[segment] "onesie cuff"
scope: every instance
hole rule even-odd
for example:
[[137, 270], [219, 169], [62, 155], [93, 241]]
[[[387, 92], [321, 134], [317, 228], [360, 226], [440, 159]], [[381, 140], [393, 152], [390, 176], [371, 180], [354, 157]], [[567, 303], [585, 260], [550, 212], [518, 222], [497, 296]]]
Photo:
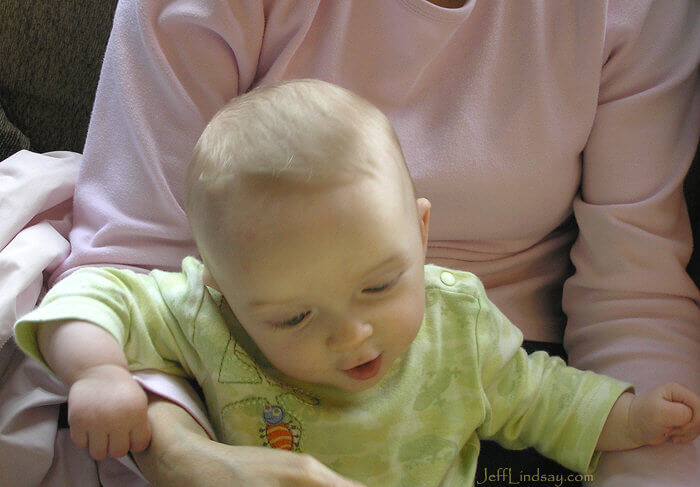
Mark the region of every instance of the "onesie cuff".
[[586, 411], [584, 414], [589, 420], [569, 455], [564, 455], [561, 462], [565, 467], [578, 472], [590, 474], [595, 471], [602, 452], [595, 449], [603, 428], [612, 408], [620, 396], [626, 392], [635, 392], [632, 384], [607, 377], [608, 394], [594, 394], [589, 404], [584, 404], [581, 409]]

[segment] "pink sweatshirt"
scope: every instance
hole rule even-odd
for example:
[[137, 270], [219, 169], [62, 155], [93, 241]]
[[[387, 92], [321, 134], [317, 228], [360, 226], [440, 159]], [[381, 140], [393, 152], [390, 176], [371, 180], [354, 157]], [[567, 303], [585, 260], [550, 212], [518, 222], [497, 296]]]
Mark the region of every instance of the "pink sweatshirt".
[[[681, 187], [700, 134], [700, 98], [696, 65], [700, 56], [700, 5], [694, 0], [584, 0], [578, 1], [470, 0], [460, 9], [439, 8], [425, 0], [296, 1], [136, 0], [120, 2], [106, 55], [75, 196], [75, 226], [71, 235], [72, 253], [54, 277], [79, 266], [100, 265], [177, 269], [183, 257], [196, 252], [182, 207], [184, 174], [193, 146], [206, 122], [225, 101], [258, 85], [288, 78], [316, 77], [349, 88], [380, 106], [395, 126], [419, 194], [433, 204], [428, 261], [474, 272], [484, 280], [492, 298], [530, 340], [564, 341], [572, 364], [633, 382], [639, 391], [672, 379], [700, 391], [700, 293], [685, 271], [693, 243]], [[596, 477], [602, 482], [625, 469], [631, 485], [691, 485], [700, 474], [700, 442], [685, 446], [671, 445], [606, 456]], [[613, 485], [627, 485], [619, 474]]]

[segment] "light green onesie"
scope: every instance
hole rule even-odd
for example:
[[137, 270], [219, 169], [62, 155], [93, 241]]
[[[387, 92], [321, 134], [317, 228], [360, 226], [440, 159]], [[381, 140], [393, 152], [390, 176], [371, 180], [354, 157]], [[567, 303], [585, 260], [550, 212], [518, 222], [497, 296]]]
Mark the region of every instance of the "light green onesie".
[[243, 330], [220, 293], [203, 285], [203, 265], [192, 257], [184, 259], [182, 273], [155, 271], [145, 275], [125, 270], [101, 268], [79, 270], [53, 287], [39, 307], [16, 324], [15, 332], [20, 347], [41, 361], [36, 342], [36, 328], [39, 324], [70, 319], [90, 321], [109, 330], [124, 347], [132, 370], [152, 369], [196, 379], [204, 393], [209, 415], [220, 441], [231, 444], [285, 448], [310, 454], [341, 474], [364, 482], [369, 486], [463, 486], [473, 484], [480, 439], [495, 439], [507, 448], [533, 447], [572, 470], [589, 473], [597, 464], [594, 448], [611, 406], [629, 384], [565, 366], [563, 360], [538, 352], [528, 356], [521, 347], [522, 335], [486, 297], [482, 284], [474, 275], [429, 265], [425, 267], [426, 312], [418, 337], [377, 386], [361, 393], [344, 392], [332, 387], [303, 383], [285, 376], [273, 368]]

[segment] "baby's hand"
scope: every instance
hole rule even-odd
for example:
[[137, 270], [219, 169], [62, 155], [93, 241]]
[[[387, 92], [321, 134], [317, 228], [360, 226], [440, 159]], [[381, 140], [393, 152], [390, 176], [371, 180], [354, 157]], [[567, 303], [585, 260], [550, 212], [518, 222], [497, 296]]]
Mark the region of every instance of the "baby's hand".
[[137, 452], [144, 450], [149, 445], [151, 433], [147, 418], [147, 398], [145, 392], [125, 368], [115, 365], [100, 365], [86, 369], [71, 386], [68, 399], [68, 419], [71, 439], [80, 448], [89, 448], [89, 455], [96, 460], [101, 460], [107, 456], [118, 457], [126, 455], [129, 450]]
[[629, 434], [634, 441], [640, 445], [655, 445], [663, 443], [669, 439], [676, 443], [686, 443], [695, 439], [700, 433], [700, 397], [688, 389], [676, 383], [667, 383], [634, 398], [630, 404], [628, 416]]

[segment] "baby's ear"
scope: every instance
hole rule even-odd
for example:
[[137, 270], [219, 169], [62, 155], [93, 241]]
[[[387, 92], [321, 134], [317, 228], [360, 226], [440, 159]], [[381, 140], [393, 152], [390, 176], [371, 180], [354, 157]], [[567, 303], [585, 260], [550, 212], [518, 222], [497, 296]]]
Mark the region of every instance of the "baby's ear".
[[220, 292], [219, 288], [215, 281], [208, 270], [208, 269], [205, 268], [203, 275], [203, 281], [204, 285], [215, 289]]

